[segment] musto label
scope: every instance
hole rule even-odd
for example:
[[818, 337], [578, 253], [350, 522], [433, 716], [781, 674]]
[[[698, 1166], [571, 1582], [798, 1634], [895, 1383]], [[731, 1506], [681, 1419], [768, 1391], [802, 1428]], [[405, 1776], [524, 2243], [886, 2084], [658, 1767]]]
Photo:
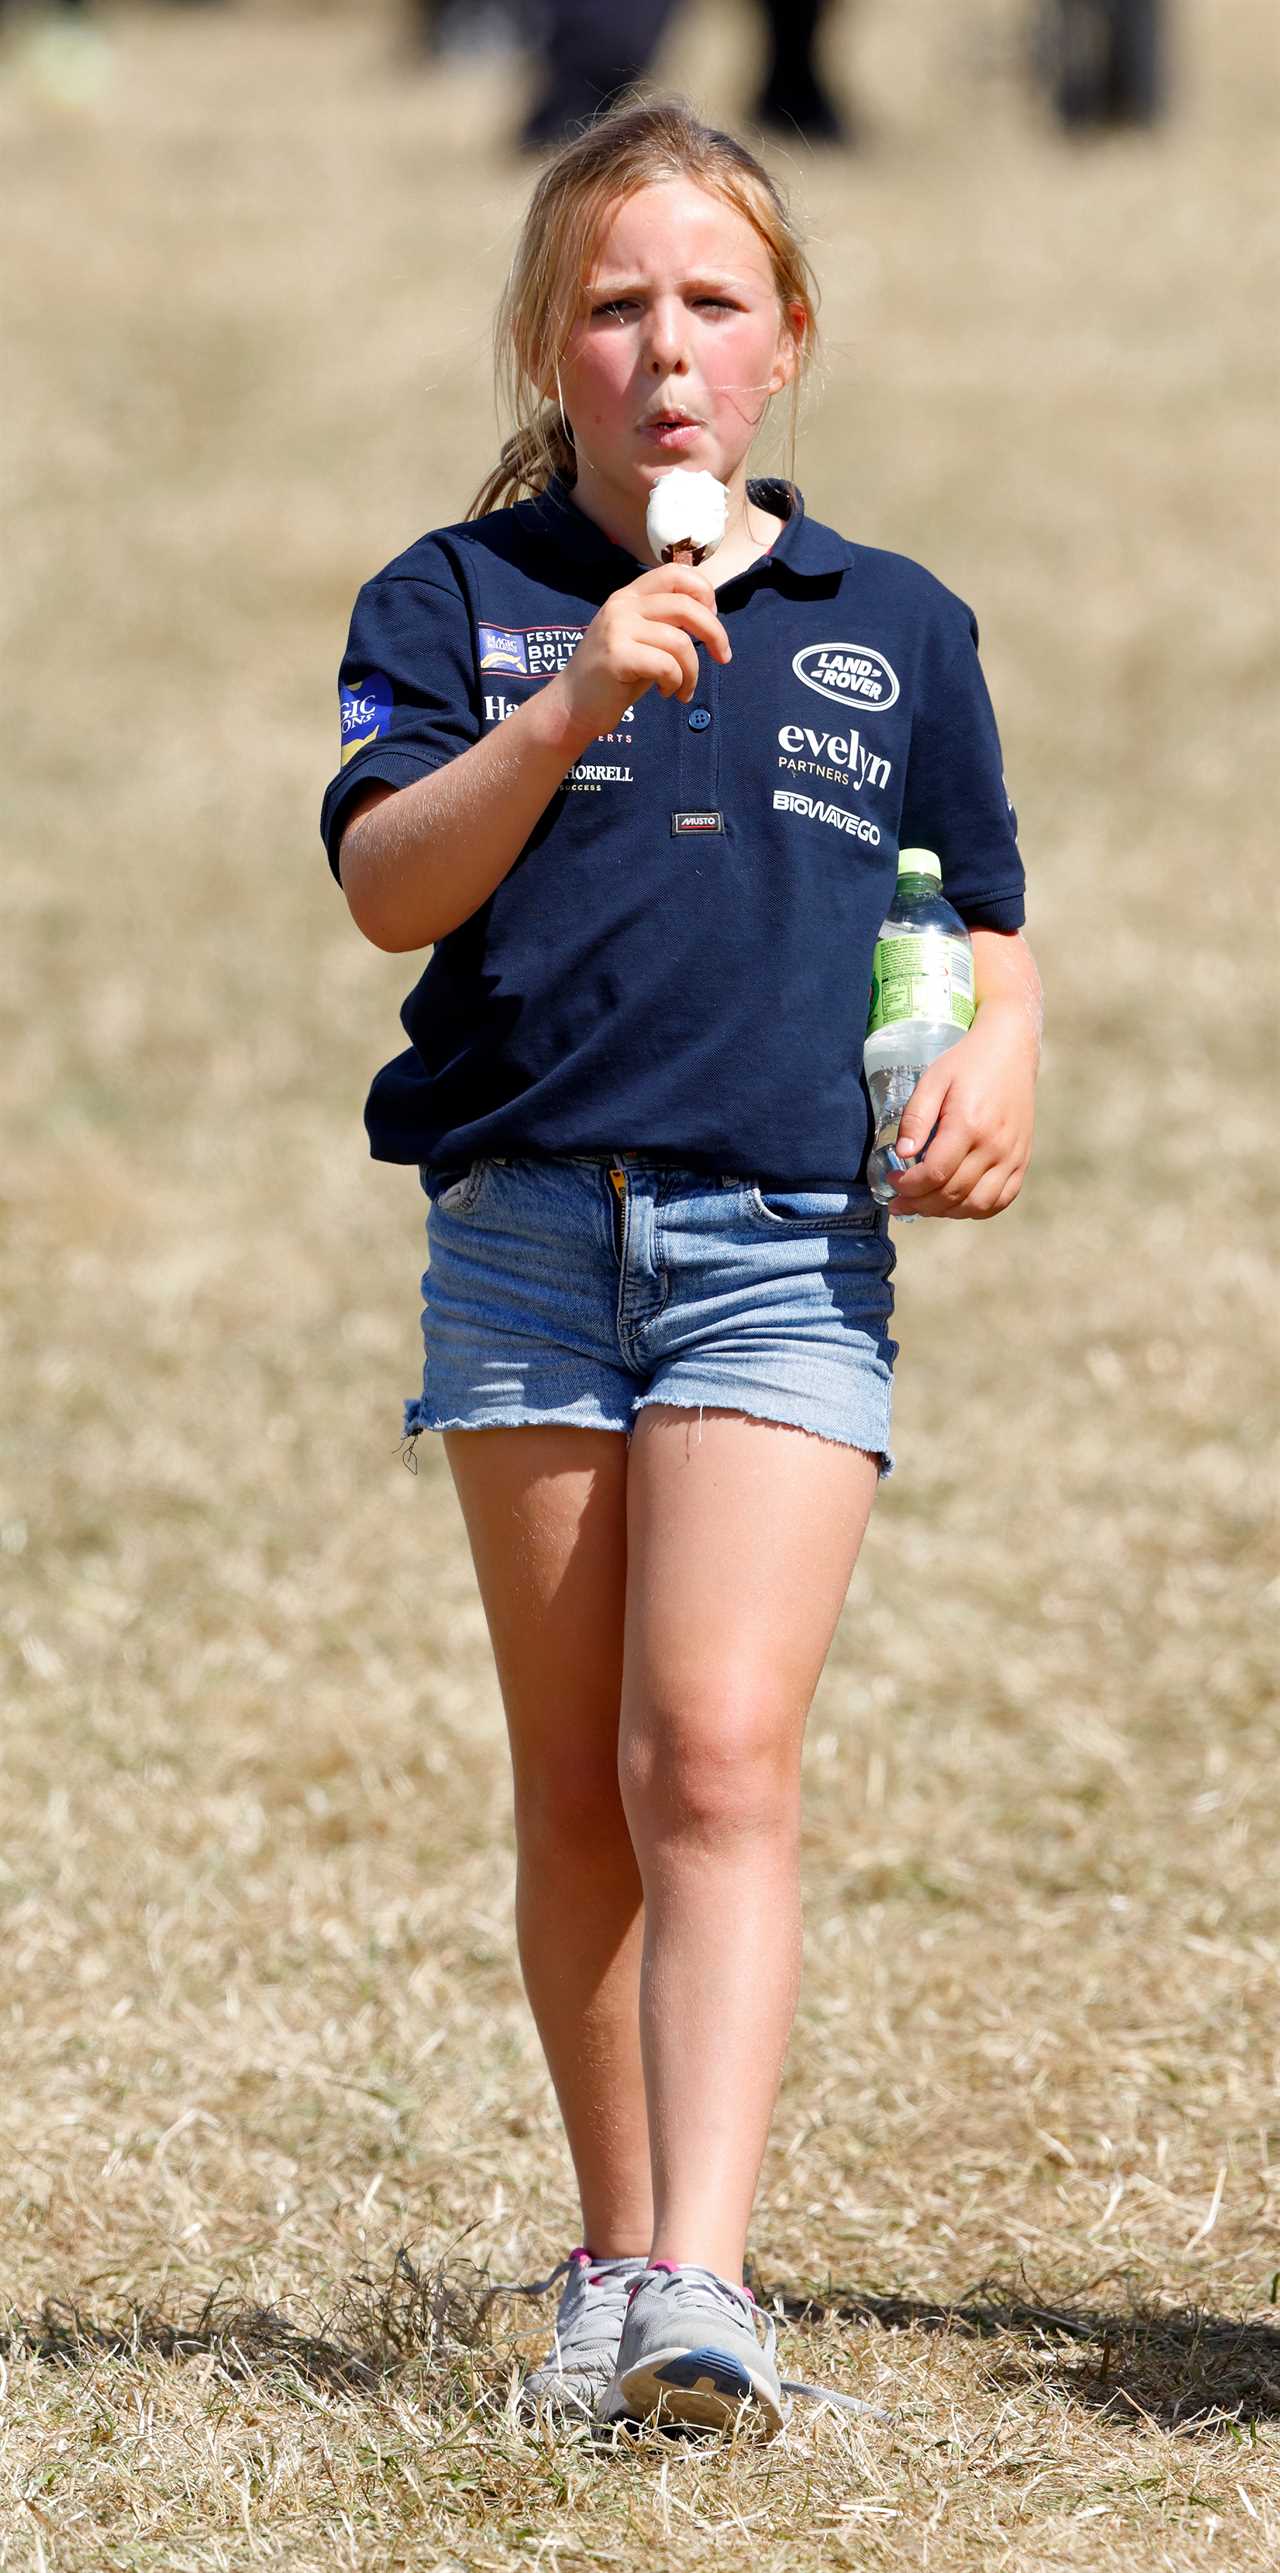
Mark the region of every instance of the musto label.
[[917, 937], [878, 940], [874, 954], [868, 1035], [904, 1020], [919, 1019], [956, 1024], [967, 1030], [975, 1014], [973, 957], [966, 942], [938, 935], [925, 941]]
[[896, 703], [900, 694], [899, 679], [885, 657], [875, 648], [865, 644], [830, 642], [811, 645], [798, 652], [792, 661], [793, 672], [804, 684], [831, 702], [860, 708], [865, 713], [885, 711]]

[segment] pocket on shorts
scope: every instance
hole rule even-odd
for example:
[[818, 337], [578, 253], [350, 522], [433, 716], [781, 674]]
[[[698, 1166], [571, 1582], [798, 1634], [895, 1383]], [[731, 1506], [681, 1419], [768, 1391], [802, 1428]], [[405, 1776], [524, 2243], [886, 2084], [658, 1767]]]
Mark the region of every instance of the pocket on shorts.
[[474, 1212], [493, 1164], [488, 1159], [476, 1159], [462, 1174], [432, 1172], [424, 1164], [419, 1170], [421, 1183], [431, 1202], [432, 1208], [453, 1216], [464, 1216]]
[[815, 1233], [834, 1232], [872, 1233], [882, 1226], [882, 1211], [864, 1185], [783, 1190], [763, 1184], [750, 1184], [747, 1193], [748, 1211], [770, 1227]]

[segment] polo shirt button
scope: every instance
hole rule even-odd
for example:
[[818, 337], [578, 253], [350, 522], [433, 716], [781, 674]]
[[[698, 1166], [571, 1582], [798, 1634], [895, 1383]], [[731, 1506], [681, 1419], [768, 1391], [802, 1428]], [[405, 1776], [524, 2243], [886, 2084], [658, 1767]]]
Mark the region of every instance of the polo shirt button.
[[694, 707], [688, 717], [688, 726], [690, 730], [699, 731], [707, 729], [712, 721], [711, 711], [704, 707]]

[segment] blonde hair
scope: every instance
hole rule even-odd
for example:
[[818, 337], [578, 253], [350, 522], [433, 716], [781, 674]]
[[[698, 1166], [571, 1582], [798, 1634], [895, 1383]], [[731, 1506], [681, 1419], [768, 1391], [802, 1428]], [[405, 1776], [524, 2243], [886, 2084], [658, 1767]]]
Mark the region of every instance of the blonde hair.
[[769, 251], [780, 306], [802, 305], [805, 319], [792, 386], [788, 457], [793, 480], [800, 381], [815, 343], [818, 289], [782, 194], [756, 157], [731, 135], [704, 124], [683, 100], [621, 105], [563, 146], [541, 175], [533, 194], [495, 320], [495, 366], [498, 396], [515, 423], [495, 466], [466, 512], [469, 519], [546, 489], [557, 472], [572, 484], [577, 468], [571, 429], [559, 404], [546, 404], [545, 393], [582, 306], [584, 291], [608, 218], [621, 202], [647, 185], [684, 178], [720, 198], [746, 219]]

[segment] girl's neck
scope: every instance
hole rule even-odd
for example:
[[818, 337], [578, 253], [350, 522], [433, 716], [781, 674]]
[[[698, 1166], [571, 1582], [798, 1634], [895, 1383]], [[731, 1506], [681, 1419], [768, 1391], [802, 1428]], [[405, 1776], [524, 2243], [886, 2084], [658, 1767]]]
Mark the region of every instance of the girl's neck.
[[[784, 522], [747, 498], [745, 463], [726, 487], [729, 494], [725, 537], [705, 567], [717, 588], [735, 577], [770, 550]], [[646, 567], [651, 561], [646, 531], [647, 489], [633, 497], [615, 492], [596, 478], [589, 464], [583, 462], [571, 490], [574, 504], [613, 542]]]

